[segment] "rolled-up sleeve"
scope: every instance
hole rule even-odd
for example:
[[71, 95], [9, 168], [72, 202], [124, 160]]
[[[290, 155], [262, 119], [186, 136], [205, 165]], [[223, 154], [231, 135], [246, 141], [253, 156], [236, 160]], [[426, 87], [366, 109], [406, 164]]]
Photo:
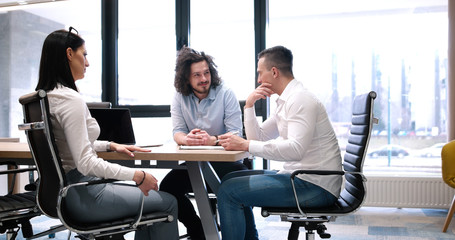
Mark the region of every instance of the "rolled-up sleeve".
[[233, 91], [229, 90], [227, 90], [223, 99], [225, 104], [224, 123], [227, 132], [232, 132], [237, 131], [239, 132], [238, 136], [242, 136], [243, 127], [242, 124], [240, 106], [238, 101]]
[[184, 119], [182, 107], [184, 107], [181, 102], [183, 98], [182, 97], [180, 93], [175, 93], [174, 96], [171, 107], [171, 116], [173, 128], [173, 135], [174, 135], [179, 132], [189, 133], [190, 130], [185, 122], [185, 119]]

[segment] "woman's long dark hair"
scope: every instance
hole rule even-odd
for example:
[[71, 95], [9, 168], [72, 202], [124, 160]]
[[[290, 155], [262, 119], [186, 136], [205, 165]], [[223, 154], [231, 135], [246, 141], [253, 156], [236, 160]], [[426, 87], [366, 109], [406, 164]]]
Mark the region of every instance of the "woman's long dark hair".
[[69, 64], [66, 51], [68, 47], [75, 51], [85, 43], [83, 39], [77, 35], [71, 32], [71, 27], [70, 31], [60, 30], [55, 31], [48, 35], [45, 40], [43, 45], [40, 63], [39, 74], [39, 80], [35, 90], [42, 89], [46, 91], [49, 91], [57, 87], [58, 82], [59, 83], [64, 86], [68, 87], [77, 91], [77, 88]]
[[202, 61], [206, 61], [208, 65], [211, 76], [211, 88], [214, 88], [220, 85], [222, 82], [221, 78], [219, 77], [216, 64], [213, 62], [213, 58], [209, 55], [207, 55], [203, 52], [198, 52], [185, 46], [178, 52], [176, 63], [174, 84], [176, 91], [180, 93], [185, 96], [190, 95], [193, 91], [189, 81], [191, 72], [191, 65]]

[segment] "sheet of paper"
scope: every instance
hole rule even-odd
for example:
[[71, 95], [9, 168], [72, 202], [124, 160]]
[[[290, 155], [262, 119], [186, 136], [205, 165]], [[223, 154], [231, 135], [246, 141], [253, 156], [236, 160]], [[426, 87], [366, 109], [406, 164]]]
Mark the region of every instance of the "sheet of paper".
[[180, 146], [179, 149], [182, 150], [223, 150], [225, 149], [221, 146]]

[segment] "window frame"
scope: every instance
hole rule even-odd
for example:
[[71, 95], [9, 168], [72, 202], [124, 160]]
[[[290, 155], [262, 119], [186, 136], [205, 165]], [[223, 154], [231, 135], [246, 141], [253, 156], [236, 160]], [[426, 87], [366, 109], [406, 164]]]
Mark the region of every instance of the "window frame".
[[[129, 108], [133, 117], [170, 117], [170, 105], [119, 105], [118, 100], [118, 43], [118, 0], [102, 0], [101, 13], [102, 19], [101, 23], [103, 44], [102, 45], [103, 51], [102, 60], [102, 90], [101, 101], [111, 102], [113, 107], [118, 107]], [[180, 49], [185, 45], [189, 46], [190, 26], [190, 0], [176, 0], [176, 50]], [[265, 48], [265, 33], [266, 29], [268, 5], [267, 0], [254, 0], [254, 7], [255, 45], [255, 56]], [[257, 115], [265, 119], [269, 116], [268, 104], [269, 100], [260, 100], [255, 107]], [[254, 80], [254, 87], [258, 86], [256, 80]], [[255, 64], [257, 68], [257, 62], [254, 58]]]

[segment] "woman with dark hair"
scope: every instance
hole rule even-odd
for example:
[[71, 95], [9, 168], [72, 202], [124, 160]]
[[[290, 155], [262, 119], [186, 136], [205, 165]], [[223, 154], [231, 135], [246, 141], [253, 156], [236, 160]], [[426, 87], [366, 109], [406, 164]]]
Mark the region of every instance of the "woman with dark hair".
[[178, 239], [177, 214], [177, 206], [176, 199], [170, 194], [158, 191], [158, 181], [154, 176], [144, 171], [134, 169], [107, 162], [97, 156], [96, 151], [103, 151], [112, 150], [134, 156], [134, 151], [150, 151], [134, 146], [118, 144], [113, 142], [96, 140], [100, 133], [100, 129], [95, 119], [91, 116], [86, 104], [78, 92], [75, 81], [82, 79], [89, 64], [86, 57], [87, 53], [84, 40], [78, 35], [73, 33], [74, 28], [70, 27], [69, 31], [61, 30], [55, 31], [48, 35], [44, 42], [40, 64], [39, 79], [36, 89], [44, 89], [48, 94], [50, 113], [56, 143], [68, 183], [74, 183], [99, 179], [115, 179], [135, 182], [139, 188], [110, 184], [95, 185], [84, 188], [73, 188], [69, 191], [65, 208], [76, 220], [87, 223], [108, 220], [119, 219], [136, 215], [140, 200], [140, 190], [145, 195], [144, 212], [162, 211], [174, 215], [174, 220], [170, 223], [156, 223], [136, 232], [135, 239]]

